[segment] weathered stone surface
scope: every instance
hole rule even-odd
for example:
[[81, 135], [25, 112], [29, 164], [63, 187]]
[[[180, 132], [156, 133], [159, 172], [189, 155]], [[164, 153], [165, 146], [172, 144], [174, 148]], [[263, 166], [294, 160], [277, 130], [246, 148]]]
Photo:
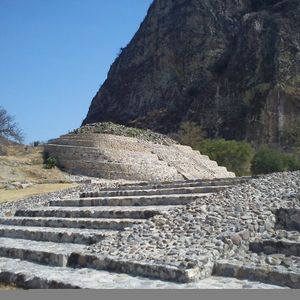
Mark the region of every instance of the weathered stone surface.
[[281, 287], [246, 280], [242, 280], [220, 277], [213, 277], [193, 283], [181, 284], [132, 276], [125, 274], [112, 273], [105, 271], [99, 271], [91, 269], [77, 269], [40, 265], [15, 259], [0, 258], [0, 282], [14, 283], [24, 288], [66, 288], [97, 289], [185, 289], [193, 288], [196, 289], [237, 289], [241, 288], [252, 289], [277, 289]]
[[97, 218], [69, 218], [47, 217], [23, 217], [18, 217], [0, 218], [0, 224], [6, 225], [27, 226], [31, 226], [52, 227], [75, 228], [98, 229], [121, 230], [125, 228], [145, 221], [145, 219], [117, 219], [109, 218], [111, 219]]
[[250, 243], [250, 250], [258, 253], [263, 252], [267, 254], [274, 254], [279, 253], [284, 254], [288, 256], [300, 256], [300, 242], [293, 241], [287, 240], [283, 240], [269, 239], [271, 240], [266, 240], [258, 241]]
[[84, 251], [85, 245], [76, 244], [68, 243], [58, 243], [46, 241], [37, 241], [31, 240], [30, 242], [24, 239], [8, 238], [0, 237], [0, 257], [16, 258], [33, 262], [55, 266], [66, 267], [68, 262], [69, 257], [73, 252], [80, 251]]
[[59, 200], [55, 200], [50, 202], [50, 206], [72, 207], [101, 206], [138, 206], [171, 205], [182, 205], [187, 204], [198, 199], [207, 196], [211, 193], [194, 193], [192, 194], [181, 194], [159, 195], [137, 196], [116, 196], [110, 197], [88, 198], [81, 199]]
[[93, 192], [79, 196], [82, 198], [108, 197], [127, 196], [144, 196], [163, 195], [165, 196], [170, 194], [174, 195], [183, 194], [196, 194], [205, 193], [216, 192], [220, 191], [227, 186], [204, 186], [206, 187], [201, 186], [189, 187], [169, 188], [147, 189], [141, 186], [140, 189], [136, 189], [131, 190], [130, 187], [127, 187], [127, 190], [121, 190], [121, 189], [113, 191], [100, 191], [92, 193]]
[[37, 209], [17, 210], [15, 216], [36, 217], [48, 217], [71, 218], [114, 218], [112, 219], [121, 218], [144, 219], [150, 218], [158, 214], [165, 212], [170, 209], [181, 206], [137, 206], [139, 207], [127, 206], [100, 207], [94, 206], [96, 207], [48, 207]]
[[[192, 187], [197, 187], [208, 188], [218, 186], [232, 186], [238, 184], [245, 183], [253, 177], [237, 177], [208, 180], [200, 179], [202, 180], [193, 180], [170, 182], [143, 182], [132, 184], [127, 184], [120, 186], [116, 188], [105, 188], [97, 189], [97, 186], [89, 187], [90, 190], [82, 193], [80, 197], [84, 198], [85, 197], [92, 197], [95, 195], [101, 195], [96, 193], [100, 192], [99, 191], [104, 193], [112, 191], [121, 193], [125, 191], [140, 190], [142, 189], [145, 192], [150, 189], [162, 189], [160, 190], [173, 189], [171, 190]], [[90, 191], [93, 189], [95, 191]]]
[[212, 274], [213, 264], [207, 264], [205, 269], [201, 269], [196, 264], [184, 267], [164, 264], [142, 262], [133, 260], [120, 259], [108, 256], [94, 255], [89, 255], [77, 253], [73, 253], [69, 258], [68, 265], [72, 267], [91, 268], [102, 270], [114, 271], [116, 272], [125, 273], [137, 276], [142, 276], [183, 283], [196, 281], [207, 277]]
[[195, 121], [205, 128], [210, 136], [220, 136], [230, 139], [239, 139], [246, 138], [262, 143], [279, 143], [282, 131], [287, 127], [292, 127], [300, 112], [299, 103], [300, 93], [299, 86], [300, 42], [298, 33], [300, 26], [300, 6], [298, 0], [244, 0], [240, 1], [232, 0], [155, 0], [151, 6], [146, 17], [138, 31], [113, 64], [104, 83], [94, 98], [83, 124], [106, 121], [154, 129], [164, 133], [177, 130], [180, 122], [186, 120]]
[[295, 230], [300, 231], [300, 210], [296, 208], [281, 208], [277, 210], [276, 215], [277, 220], [277, 224], [279, 228], [284, 228], [290, 230]]
[[0, 237], [5, 237], [12, 238], [33, 240], [42, 241], [60, 242], [67, 243], [93, 244], [103, 239], [109, 235], [113, 235], [116, 231], [103, 230], [70, 228], [31, 227], [27, 226], [18, 226], [4, 225], [0, 225]]
[[[245, 251], [249, 249], [249, 242], [259, 235], [266, 235], [266, 239], [275, 232], [276, 219], [274, 212], [280, 207], [298, 207], [297, 195], [300, 184], [299, 172], [276, 174], [250, 180], [245, 183], [234, 186], [218, 193], [207, 197], [202, 197], [186, 206], [170, 210], [167, 214], [159, 215], [140, 225], [136, 225], [121, 232], [112, 239], [107, 239], [98, 244], [90, 247], [95, 254], [105, 254], [120, 259], [138, 261], [150, 264], [166, 264], [185, 268], [196, 261], [199, 268], [205, 270], [206, 265], [223, 257], [238, 257], [242, 262], [246, 254], [240, 251]], [[265, 263], [266, 256], [261, 257]], [[300, 270], [294, 270], [297, 274]]]
[[175, 142], [167, 144], [159, 144], [132, 137], [95, 133], [74, 133], [72, 134], [64, 135], [57, 139], [49, 141], [45, 148], [49, 155], [57, 158], [60, 166], [72, 173], [110, 179], [146, 180], [147, 181], [176, 181], [200, 179], [228, 178], [235, 177], [235, 174], [227, 171], [226, 167], [220, 167], [216, 162], [210, 161], [208, 157], [204, 156], [188, 147], [175, 144]]
[[273, 263], [269, 265], [262, 266], [251, 263], [240, 262], [236, 261], [224, 260], [216, 262], [214, 272], [215, 275], [233, 277], [241, 279], [246, 278], [257, 281], [283, 286], [287, 286], [293, 288], [300, 288], [300, 272], [294, 272], [285, 268], [281, 266], [274, 266]]
[[[179, 197], [188, 198], [194, 195], [190, 191], [186, 194], [148, 195], [154, 190], [167, 190], [193, 186], [206, 188], [203, 181], [182, 182], [157, 184], [141, 183], [120, 188], [120, 192], [139, 191], [147, 194], [142, 196], [106, 196], [107, 206], [112, 200], [136, 199], [130, 206], [53, 207], [48, 205], [55, 200], [74, 205], [73, 201], [86, 201], [103, 200], [103, 198], [94, 199], [86, 198], [78, 199], [79, 193], [86, 195], [97, 192], [102, 193], [98, 185], [87, 185], [78, 189], [76, 194], [65, 195], [59, 201], [53, 194], [48, 201], [43, 201], [44, 196], [37, 197], [40, 207], [34, 207], [35, 198], [19, 206], [14, 217], [0, 218], [0, 256], [5, 256], [4, 267], [0, 269], [0, 277], [13, 283], [17, 278], [21, 283], [25, 275], [10, 258], [18, 258], [35, 262], [30, 267], [31, 272], [36, 275], [34, 281], [36, 286], [68, 286], [64, 274], [82, 274], [80, 268], [90, 268], [87, 272], [96, 278], [101, 270], [119, 272], [179, 282], [194, 282], [192, 286], [198, 286], [198, 281], [214, 274], [259, 280], [263, 282], [293, 287], [297, 287], [299, 283], [300, 265], [299, 249], [300, 235], [298, 231], [278, 230], [280, 220], [275, 215], [279, 208], [300, 210], [298, 195], [300, 184], [299, 172], [288, 172], [268, 175], [257, 178], [216, 180], [217, 184], [226, 182], [230, 185], [224, 190], [208, 195], [198, 194], [196, 200], [184, 205], [133, 206], [150, 199]], [[63, 267], [55, 274], [51, 273], [50, 284], [40, 271], [40, 263]], [[108, 227], [120, 226], [123, 231], [102, 230], [101, 226]], [[216, 262], [227, 258], [229, 265], [219, 267]], [[113, 188], [106, 188], [105, 192], [114, 194]], [[14, 208], [14, 204], [4, 205], [5, 209]], [[87, 246], [74, 243], [97, 243]], [[92, 286], [92, 280], [86, 285], [80, 285], [77, 287]], [[212, 186], [211, 181], [205, 181]]]

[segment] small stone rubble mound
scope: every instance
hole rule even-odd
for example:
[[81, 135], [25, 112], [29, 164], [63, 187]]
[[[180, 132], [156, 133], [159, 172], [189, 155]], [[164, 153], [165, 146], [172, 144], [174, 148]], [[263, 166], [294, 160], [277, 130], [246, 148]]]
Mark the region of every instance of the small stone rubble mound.
[[252, 280], [252, 286], [271, 287], [265, 284], [294, 288], [300, 288], [299, 222], [300, 208], [299, 198], [300, 182], [300, 172], [273, 174], [257, 178], [229, 178], [210, 180], [185, 181], [169, 183], [137, 183], [97, 189], [95, 185], [90, 188], [82, 188], [80, 194], [73, 193], [68, 197], [41, 202], [39, 207], [19, 207], [11, 217], [0, 217], [0, 281], [7, 283], [15, 283], [24, 288], [91, 288], [118, 287], [121, 274], [125, 276], [122, 281], [140, 287], [146, 283], [150, 287], [201, 287], [201, 280], [217, 275], [221, 282], [240, 282], [240, 287], [249, 286], [244, 280]]
[[92, 133], [108, 134], [121, 136], [137, 138], [145, 141], [152, 142], [156, 144], [160, 144], [167, 145], [177, 144], [177, 142], [165, 135], [152, 131], [148, 129], [142, 129], [124, 126], [124, 125], [117, 124], [110, 122], [105, 122], [101, 123], [96, 123], [88, 124], [77, 129], [70, 133], [77, 134], [94, 134]]
[[163, 182], [164, 181], [175, 181], [235, 177], [234, 173], [230, 172], [224, 167], [219, 166], [215, 161], [210, 160], [208, 156], [201, 155], [199, 151], [194, 151], [191, 147], [180, 145], [167, 137], [147, 130], [142, 130], [109, 123], [101, 123], [85, 126], [76, 130], [72, 133], [61, 136], [60, 138], [49, 141], [45, 148], [48, 155], [56, 158], [62, 168], [70, 173], [110, 179], [120, 179]]

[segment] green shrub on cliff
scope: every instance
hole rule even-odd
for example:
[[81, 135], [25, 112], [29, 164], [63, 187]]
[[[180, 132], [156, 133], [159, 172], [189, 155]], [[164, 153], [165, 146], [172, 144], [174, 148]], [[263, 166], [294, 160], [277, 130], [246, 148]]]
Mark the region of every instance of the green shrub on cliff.
[[194, 149], [199, 150], [201, 154], [208, 155], [210, 159], [215, 160], [221, 166], [225, 166], [230, 171], [235, 172], [239, 176], [246, 175], [250, 174], [251, 161], [254, 155], [254, 151], [250, 144], [245, 142], [233, 141], [227, 141], [223, 139], [205, 139], [205, 133], [200, 126], [193, 122], [183, 122], [180, 127], [178, 134], [179, 139], [180, 143], [190, 146]]
[[57, 166], [58, 164], [58, 163], [57, 159], [53, 157], [48, 157], [50, 158], [47, 158], [45, 165], [45, 169], [51, 169]]
[[299, 117], [295, 120], [294, 120], [293, 124], [285, 127], [284, 129], [281, 133], [281, 140], [284, 146], [291, 152], [292, 152], [300, 158], [300, 117]]
[[252, 147], [249, 143], [236, 141], [227, 141], [223, 139], [206, 139], [201, 142], [199, 149], [202, 154], [208, 155], [211, 159], [216, 161], [220, 166], [224, 166], [230, 171], [235, 172], [237, 176], [249, 175], [250, 173], [251, 161], [254, 155], [254, 151]]
[[201, 143], [203, 140], [205, 136], [205, 134], [203, 130], [200, 126], [193, 122], [182, 122], [180, 126], [178, 134], [180, 143], [186, 145], [193, 147], [191, 148], [196, 148], [200, 147]]
[[278, 172], [291, 171], [300, 170], [300, 161], [294, 156], [290, 154], [286, 154], [279, 151], [275, 149], [273, 149], [268, 146], [262, 146], [257, 152], [253, 158], [252, 165], [251, 169], [253, 174], [265, 174], [269, 173]]

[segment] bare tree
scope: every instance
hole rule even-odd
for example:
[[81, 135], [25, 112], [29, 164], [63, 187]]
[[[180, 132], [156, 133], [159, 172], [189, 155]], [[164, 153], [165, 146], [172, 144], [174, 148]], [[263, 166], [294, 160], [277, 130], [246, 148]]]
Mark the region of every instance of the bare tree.
[[16, 122], [14, 117], [8, 114], [8, 113], [4, 108], [0, 106], [0, 136], [4, 137], [5, 138], [13, 140], [17, 142], [22, 143], [24, 139], [24, 135], [22, 131]]

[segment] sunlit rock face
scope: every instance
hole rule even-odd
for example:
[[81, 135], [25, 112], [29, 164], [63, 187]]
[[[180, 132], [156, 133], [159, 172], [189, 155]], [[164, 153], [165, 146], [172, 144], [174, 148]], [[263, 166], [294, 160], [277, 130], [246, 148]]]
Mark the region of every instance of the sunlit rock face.
[[145, 19], [129, 44], [120, 54], [111, 67], [108, 77], [94, 98], [83, 124], [108, 121], [139, 127], [144, 127], [165, 133], [175, 132], [182, 121], [192, 120], [201, 125], [208, 133], [210, 137], [224, 137], [230, 139], [246, 139], [260, 143], [280, 143], [282, 131], [293, 124], [300, 111], [300, 1], [294, 0], [155, 0], [151, 6]]

